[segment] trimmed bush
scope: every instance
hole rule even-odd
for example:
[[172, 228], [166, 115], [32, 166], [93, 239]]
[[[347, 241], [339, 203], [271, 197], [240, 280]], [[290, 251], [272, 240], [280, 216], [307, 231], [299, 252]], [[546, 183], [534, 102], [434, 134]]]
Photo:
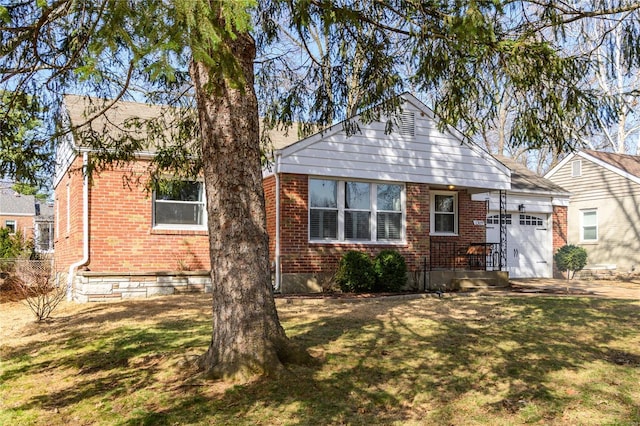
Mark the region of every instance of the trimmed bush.
[[404, 257], [397, 251], [388, 249], [380, 252], [376, 257], [374, 267], [377, 276], [376, 291], [391, 292], [398, 292], [406, 285], [407, 277], [407, 267]]
[[565, 245], [559, 249], [557, 253], [554, 256], [554, 260], [559, 270], [563, 271], [567, 270], [567, 279], [569, 279], [569, 271], [572, 271], [571, 278], [575, 275], [575, 272], [583, 269], [587, 262], [587, 253], [585, 249], [581, 247], [573, 245]]
[[343, 256], [338, 266], [335, 279], [340, 288], [344, 292], [368, 292], [373, 290], [376, 282], [376, 275], [372, 259], [366, 253], [357, 251], [348, 251]]

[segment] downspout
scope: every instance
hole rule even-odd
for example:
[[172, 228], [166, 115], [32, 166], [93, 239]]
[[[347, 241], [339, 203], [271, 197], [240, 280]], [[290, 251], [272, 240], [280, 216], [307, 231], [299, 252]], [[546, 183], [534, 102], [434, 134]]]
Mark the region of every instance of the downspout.
[[274, 253], [275, 261], [275, 280], [274, 291], [279, 293], [281, 290], [281, 274], [280, 251], [280, 182], [279, 169], [281, 154], [277, 152], [275, 159], [275, 255]]
[[83, 212], [82, 216], [83, 224], [83, 255], [82, 259], [70, 265], [68, 274], [67, 291], [67, 300], [71, 301], [73, 297], [73, 284], [75, 277], [78, 268], [87, 264], [89, 260], [89, 213], [88, 204], [89, 193], [89, 185], [87, 169], [88, 163], [88, 152], [84, 151], [83, 154]]

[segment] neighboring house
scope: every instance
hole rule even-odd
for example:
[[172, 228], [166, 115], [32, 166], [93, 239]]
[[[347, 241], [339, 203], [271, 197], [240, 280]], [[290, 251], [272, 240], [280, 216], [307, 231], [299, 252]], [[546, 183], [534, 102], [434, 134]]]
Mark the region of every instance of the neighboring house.
[[640, 156], [636, 156], [586, 150], [568, 155], [544, 176], [571, 192], [571, 201], [568, 211], [568, 243], [584, 247], [588, 255], [588, 262], [585, 272], [627, 273], [638, 269], [640, 265], [640, 170]]
[[[428, 289], [459, 286], [463, 280], [483, 279], [506, 284], [507, 257], [507, 220], [503, 220], [503, 241], [487, 241], [487, 214], [507, 217], [507, 193], [512, 190], [511, 169], [452, 129], [439, 131], [433, 113], [414, 97], [405, 93], [402, 115], [391, 118], [396, 124], [392, 132], [385, 132], [387, 122], [359, 123], [360, 131], [348, 137], [341, 123], [296, 143], [293, 136], [271, 135], [276, 148], [272, 163], [263, 172], [274, 286], [280, 293], [322, 291], [335, 271], [339, 260], [347, 249], [363, 250], [372, 255], [388, 247], [405, 255], [413, 288]], [[82, 175], [82, 167], [92, 154], [75, 132], [59, 145], [55, 190], [57, 207], [56, 264], [60, 279], [66, 279], [74, 299], [85, 301], [164, 294], [179, 291], [200, 290], [210, 285], [206, 218], [202, 182], [185, 182], [177, 187], [166, 182], [145, 187], [148, 176], [147, 167], [154, 149], [138, 153], [136, 162], [99, 172], [90, 181]], [[549, 228], [563, 219], [562, 191], [534, 185], [517, 189], [532, 213], [542, 213]], [[111, 126], [137, 115], [148, 117], [161, 114], [159, 107], [119, 101], [106, 117]], [[66, 97], [69, 123], [84, 121], [84, 101], [77, 97]], [[555, 240], [548, 238], [543, 241], [552, 253]], [[503, 199], [503, 209], [486, 199]], [[122, 185], [124, 175], [131, 177], [129, 186]], [[106, 126], [95, 119], [91, 126]], [[539, 197], [542, 211], [534, 208]], [[520, 233], [511, 238], [529, 238]]]
[[50, 253], [53, 249], [53, 205], [39, 202], [33, 195], [26, 195], [18, 193], [12, 189], [13, 183], [8, 181], [0, 181], [0, 227], [8, 228], [13, 232], [19, 232], [26, 240], [33, 239], [35, 251], [39, 253]]

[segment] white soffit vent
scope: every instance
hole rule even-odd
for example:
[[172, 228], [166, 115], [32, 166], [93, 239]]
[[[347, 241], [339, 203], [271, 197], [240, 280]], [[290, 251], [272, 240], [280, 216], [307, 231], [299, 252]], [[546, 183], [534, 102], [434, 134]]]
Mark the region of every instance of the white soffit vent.
[[399, 118], [399, 133], [404, 136], [415, 136], [415, 112], [404, 111]]

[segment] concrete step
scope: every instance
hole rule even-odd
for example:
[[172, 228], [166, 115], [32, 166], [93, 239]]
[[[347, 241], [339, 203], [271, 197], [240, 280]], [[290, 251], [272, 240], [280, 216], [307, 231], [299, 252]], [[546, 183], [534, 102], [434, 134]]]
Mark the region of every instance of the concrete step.
[[467, 291], [481, 289], [502, 289], [508, 286], [508, 281], [506, 285], [499, 280], [490, 278], [484, 278], [478, 277], [470, 278], [455, 278], [451, 280], [451, 288], [456, 289], [460, 291]]

